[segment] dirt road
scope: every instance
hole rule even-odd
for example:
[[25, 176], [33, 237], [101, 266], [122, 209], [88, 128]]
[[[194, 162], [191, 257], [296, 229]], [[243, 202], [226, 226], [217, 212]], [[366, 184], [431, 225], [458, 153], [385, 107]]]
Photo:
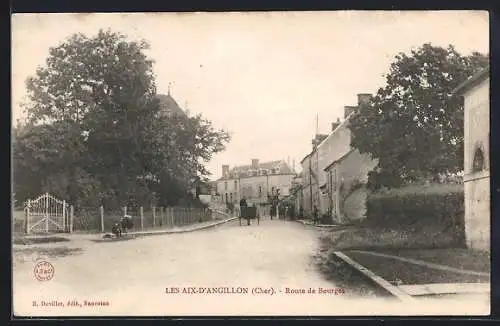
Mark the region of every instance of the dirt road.
[[[42, 282], [36, 280], [33, 273], [34, 261], [29, 257], [20, 258], [21, 251], [15, 252], [14, 276], [14, 310], [17, 315], [59, 316], [92, 315], [174, 316], [189, 315], [355, 315], [416, 313], [424, 307], [409, 307], [402, 304], [389, 303], [376, 298], [357, 298], [349, 295], [349, 289], [342, 289], [321, 277], [311, 259], [317, 248], [317, 232], [294, 222], [262, 220], [260, 225], [240, 226], [237, 221], [212, 229], [190, 233], [153, 236], [118, 242], [94, 242], [86, 237], [76, 238], [68, 243], [44, 245], [49, 252], [59, 252], [59, 256], [50, 255], [42, 258], [50, 262], [55, 270], [53, 280]], [[430, 309], [429, 314], [440, 314], [435, 310]], [[307, 293], [311, 287], [317, 293]]]

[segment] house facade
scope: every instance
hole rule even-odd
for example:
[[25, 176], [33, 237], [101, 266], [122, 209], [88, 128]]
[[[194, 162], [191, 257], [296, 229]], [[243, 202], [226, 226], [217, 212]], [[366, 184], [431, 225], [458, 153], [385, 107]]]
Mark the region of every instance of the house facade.
[[[358, 106], [344, 106], [344, 122], [339, 119], [331, 125], [331, 132], [315, 144], [313, 140], [313, 150], [301, 162], [304, 173], [301, 197], [305, 215], [311, 215], [311, 207], [317, 207], [321, 215], [328, 214], [337, 222], [342, 222], [345, 215], [344, 208], [346, 200], [342, 195], [349, 192], [351, 183], [366, 183], [369, 172], [376, 166], [377, 162], [366, 155], [362, 155], [351, 147], [351, 135], [348, 127], [349, 119], [359, 106], [370, 101], [371, 94], [358, 94]], [[356, 197], [346, 196], [351, 198], [348, 207], [364, 205], [365, 202], [361, 196]], [[355, 208], [356, 212], [363, 211], [359, 208]]]
[[349, 223], [363, 219], [366, 212], [366, 200], [368, 195], [368, 191], [366, 187], [369, 172], [373, 170], [377, 165], [377, 161], [372, 159], [369, 154], [362, 154], [356, 149], [351, 149], [343, 156], [325, 168], [327, 174], [328, 200], [329, 210], [334, 221], [338, 223]]
[[490, 165], [489, 150], [490, 120], [489, 115], [490, 111], [489, 92], [490, 85], [489, 68], [479, 72], [460, 85], [454, 92], [464, 97], [464, 174], [463, 179], [464, 183], [465, 225], [466, 243], [469, 248], [486, 251], [490, 251]]
[[252, 159], [252, 164], [244, 166], [237, 166], [230, 169], [229, 165], [222, 165], [222, 177], [216, 181], [217, 195], [221, 202], [228, 203], [238, 203], [243, 196], [250, 202], [256, 204], [267, 204], [270, 196], [276, 195], [285, 196], [289, 195], [291, 186], [296, 174], [293, 170], [284, 160], [260, 163], [258, 159]]

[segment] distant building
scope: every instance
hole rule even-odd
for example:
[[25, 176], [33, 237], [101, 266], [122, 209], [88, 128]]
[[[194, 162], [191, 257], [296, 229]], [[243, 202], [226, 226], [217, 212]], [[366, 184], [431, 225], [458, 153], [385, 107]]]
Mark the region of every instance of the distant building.
[[252, 164], [243, 166], [237, 166], [230, 169], [229, 165], [222, 165], [222, 177], [216, 181], [217, 185], [217, 195], [221, 202], [226, 202], [237, 203], [244, 196], [249, 202], [257, 204], [263, 204], [268, 202], [269, 197], [278, 194], [281, 196], [288, 196], [295, 174], [293, 170], [284, 160], [260, 163], [258, 159], [252, 159]]
[[171, 95], [169, 90], [168, 95], [162, 94], [157, 94], [156, 97], [159, 100], [160, 112], [168, 116], [177, 115], [182, 115], [187, 116], [186, 112], [182, 109], [180, 107], [176, 101]]
[[489, 93], [490, 81], [488, 68], [479, 72], [457, 87], [453, 93], [464, 96], [464, 174], [463, 179], [464, 183], [465, 209], [465, 227], [466, 241], [469, 248], [490, 251], [490, 168], [489, 152], [490, 122], [489, 116], [490, 110]]

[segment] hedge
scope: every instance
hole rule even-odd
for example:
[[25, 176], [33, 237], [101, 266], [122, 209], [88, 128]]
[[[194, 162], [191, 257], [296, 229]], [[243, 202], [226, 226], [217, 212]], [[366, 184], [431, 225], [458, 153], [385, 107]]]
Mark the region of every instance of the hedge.
[[419, 225], [442, 227], [451, 227], [459, 231], [463, 230], [464, 216], [464, 194], [463, 185], [450, 185], [415, 186], [392, 190], [385, 193], [372, 194], [367, 199], [366, 221], [369, 225], [392, 228], [395, 227], [406, 227], [421, 224]]

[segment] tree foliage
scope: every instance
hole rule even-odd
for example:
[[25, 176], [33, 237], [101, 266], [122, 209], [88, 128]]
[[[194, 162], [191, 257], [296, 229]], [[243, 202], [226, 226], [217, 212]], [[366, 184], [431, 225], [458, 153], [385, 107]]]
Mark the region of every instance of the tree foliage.
[[451, 45], [445, 48], [425, 44], [419, 48], [412, 50], [410, 54], [401, 53], [396, 56], [386, 77], [386, 85], [380, 88], [369, 104], [360, 106], [357, 112], [350, 120], [349, 126], [352, 136], [350, 144], [362, 153], [369, 153], [379, 161], [377, 168], [371, 175], [372, 184], [391, 186], [398, 186], [406, 182], [433, 177], [440, 173], [454, 173], [463, 169], [463, 139], [464, 135], [463, 124], [464, 115], [462, 98], [452, 95], [452, 90], [479, 70], [488, 66], [488, 57], [476, 52], [469, 56], [460, 55]]
[[145, 55], [149, 45], [144, 41], [130, 41], [122, 34], [101, 30], [93, 38], [77, 33], [49, 50], [49, 56], [44, 67], [38, 68], [35, 75], [29, 78], [26, 83], [30, 100], [26, 108], [27, 118], [24, 125], [17, 128], [14, 135], [14, 179], [16, 195], [22, 201], [42, 191], [49, 191], [76, 204], [89, 205], [100, 203], [110, 206], [120, 206], [133, 199], [144, 205], [152, 201], [155, 193], [162, 204], [175, 204], [196, 181], [204, 179], [209, 174], [204, 165], [214, 153], [224, 150], [230, 136], [224, 131], [215, 129], [212, 124], [201, 116], [190, 116], [186, 114], [169, 115], [162, 111], [157, 100], [153, 62]]

